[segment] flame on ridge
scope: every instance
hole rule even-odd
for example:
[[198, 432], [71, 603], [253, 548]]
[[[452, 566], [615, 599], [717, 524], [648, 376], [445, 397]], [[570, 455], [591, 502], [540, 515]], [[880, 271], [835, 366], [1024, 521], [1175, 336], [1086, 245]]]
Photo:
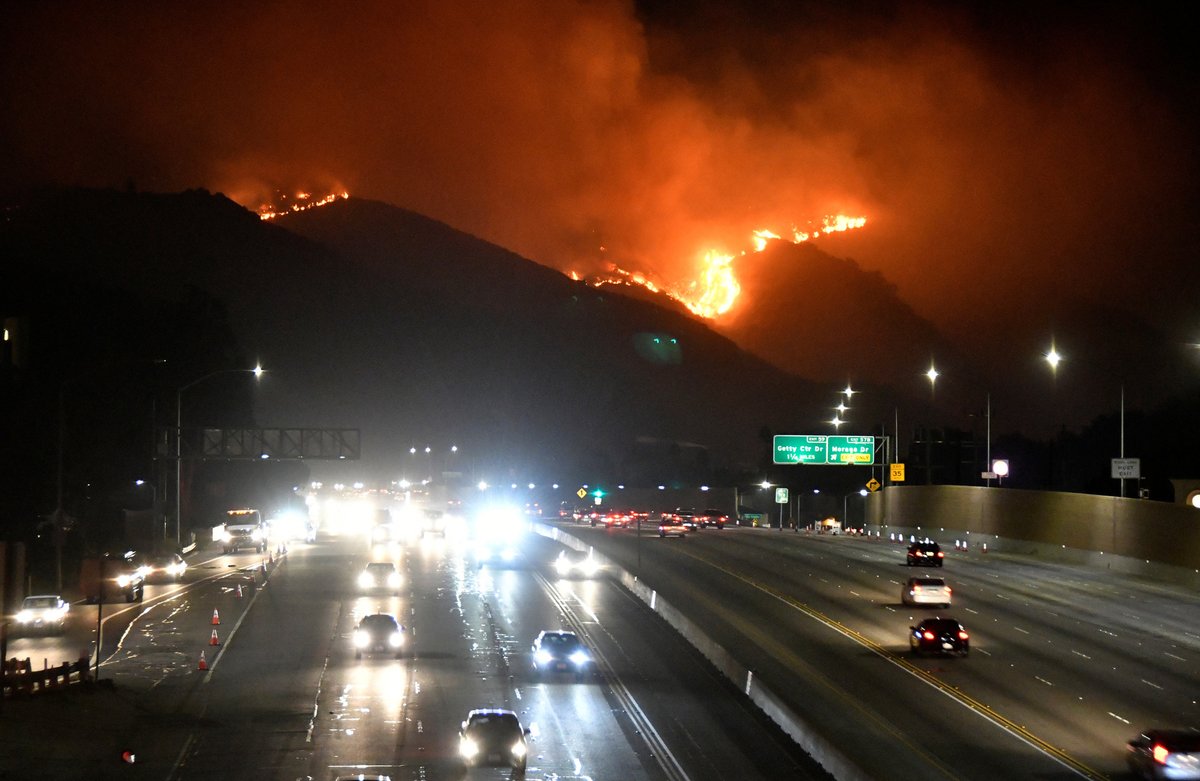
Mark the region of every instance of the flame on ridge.
[[[292, 198], [292, 204], [277, 208], [271, 204], [264, 204], [258, 208], [257, 212], [261, 220], [271, 220], [288, 213], [299, 212], [329, 204], [339, 199], [349, 199], [349, 192], [343, 191], [329, 194], [314, 200], [311, 193], [303, 192], [297, 192]], [[283, 195], [282, 200], [286, 201], [289, 196]]]
[[[587, 284], [597, 287], [608, 285], [640, 286], [654, 293], [662, 293], [678, 301], [699, 317], [714, 319], [730, 311], [742, 291], [731, 266], [735, 257], [747, 254], [745, 250], [735, 255], [709, 249], [699, 262], [698, 278], [680, 287], [671, 287], [654, 282], [639, 272], [631, 272], [611, 264], [608, 273], [589, 277]], [[787, 240], [796, 245], [824, 235], [862, 228], [866, 223], [866, 217], [851, 217], [843, 215], [831, 215], [824, 218], [820, 227], [807, 233], [792, 225], [789, 240], [769, 229], [754, 230], [751, 235], [752, 252], [762, 252], [771, 240]], [[567, 274], [574, 280], [582, 279], [575, 270]]]

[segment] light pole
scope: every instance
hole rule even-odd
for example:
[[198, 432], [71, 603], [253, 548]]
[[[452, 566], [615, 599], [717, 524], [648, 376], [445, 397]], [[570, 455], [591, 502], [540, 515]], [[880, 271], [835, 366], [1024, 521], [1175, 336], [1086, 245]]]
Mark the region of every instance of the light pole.
[[215, 376], [232, 373], [253, 373], [257, 381], [266, 371], [258, 364], [252, 369], [223, 369], [214, 371], [200, 377], [178, 388], [176, 393], [175, 468], [175, 533], [177, 546], [181, 544], [181, 536], [182, 440], [182, 399], [185, 391]]
[[[984, 472], [989, 475], [992, 473], [991, 442], [991, 412], [990, 391], [985, 391], [985, 467]], [[931, 388], [931, 400], [935, 391], [936, 380], [944, 375], [936, 369], [935, 365], [931, 362], [929, 369], [923, 375], [929, 380]], [[972, 455], [973, 461], [977, 457], [974, 450], [974, 425], [972, 425]], [[985, 477], [987, 487], [990, 487], [992, 477]], [[968, 383], [976, 386], [977, 390], [979, 386], [975, 383]], [[1061, 356], [1055, 360], [1061, 360]]]
[[[859, 495], [865, 498], [869, 492], [864, 488], [843, 496], [843, 513], [842, 520], [844, 529], [848, 528], [848, 497], [855, 495]], [[864, 527], [865, 525], [865, 518], [864, 520]]]
[[[151, 488], [152, 494], [152, 502], [151, 506], [152, 520], [157, 523], [158, 512], [157, 497], [157, 487], [155, 483], [147, 481], [143, 479], [136, 479], [134, 482], [136, 487], [141, 487], [147, 485]], [[162, 537], [165, 541], [167, 537], [166, 523], [164, 518], [162, 529]]]

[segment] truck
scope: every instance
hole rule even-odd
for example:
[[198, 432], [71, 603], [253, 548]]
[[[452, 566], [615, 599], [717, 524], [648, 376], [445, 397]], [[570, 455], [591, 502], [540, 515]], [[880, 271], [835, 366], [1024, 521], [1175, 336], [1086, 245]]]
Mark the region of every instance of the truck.
[[146, 566], [141, 556], [135, 551], [128, 551], [121, 554], [85, 557], [81, 562], [80, 573], [80, 591], [85, 601], [93, 604], [120, 598], [128, 602], [140, 601], [143, 597]]
[[251, 548], [261, 554], [267, 550], [267, 530], [262, 521], [261, 514], [257, 509], [242, 508], [228, 510], [225, 514], [225, 522], [213, 529], [213, 540], [221, 545], [224, 553], [228, 554]]

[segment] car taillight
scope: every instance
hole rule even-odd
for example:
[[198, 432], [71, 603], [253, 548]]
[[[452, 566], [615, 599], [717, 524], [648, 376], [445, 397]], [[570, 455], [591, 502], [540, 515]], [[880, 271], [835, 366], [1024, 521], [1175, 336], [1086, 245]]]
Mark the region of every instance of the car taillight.
[[968, 632], [959, 630], [958, 635], [959, 640], [967, 640], [969, 637]]
[[924, 631], [922, 637], [926, 640], [934, 640], [935, 636], [933, 632], [926, 630], [928, 631]]
[[943, 558], [945, 553], [940, 551], [936, 554], [938, 558]]
[[918, 585], [913, 587], [912, 592], [914, 594], [923, 592], [922, 591], [922, 587]]
[[952, 593], [952, 589], [950, 587], [946, 586], [945, 589], [946, 594], [948, 595]]
[[1153, 760], [1161, 764], [1166, 764], [1168, 758], [1170, 753], [1166, 747], [1160, 744], [1155, 744], [1152, 749]]

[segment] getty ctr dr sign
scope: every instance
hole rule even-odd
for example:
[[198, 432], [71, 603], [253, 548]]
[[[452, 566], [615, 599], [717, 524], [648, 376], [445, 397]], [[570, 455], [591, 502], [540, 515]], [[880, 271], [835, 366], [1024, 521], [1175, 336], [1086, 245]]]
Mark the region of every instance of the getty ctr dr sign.
[[848, 464], [869, 465], [874, 464], [875, 436], [779, 435], [775, 435], [773, 439], [773, 464]]

